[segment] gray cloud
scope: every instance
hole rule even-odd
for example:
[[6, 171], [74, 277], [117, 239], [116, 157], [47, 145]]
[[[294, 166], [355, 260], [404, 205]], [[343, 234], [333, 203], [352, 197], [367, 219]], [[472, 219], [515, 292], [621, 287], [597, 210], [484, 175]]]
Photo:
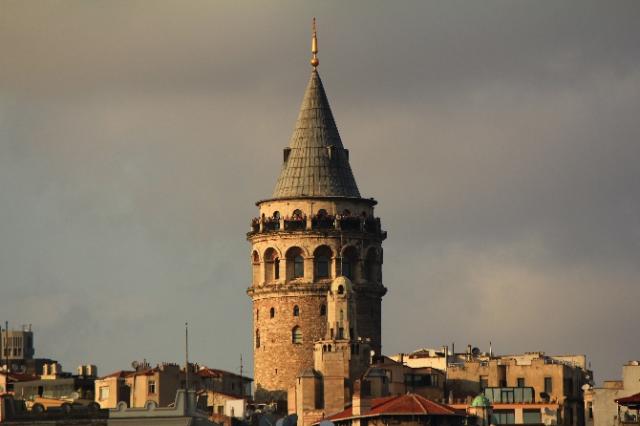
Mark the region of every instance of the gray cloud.
[[125, 367], [132, 359], [145, 357], [154, 361], [182, 359], [182, 322], [192, 322], [194, 359], [224, 368], [237, 369], [240, 352], [250, 358], [250, 303], [244, 292], [249, 282], [247, 222], [255, 213], [254, 202], [271, 194], [308, 76], [308, 28], [311, 15], [319, 18], [321, 73], [362, 194], [379, 199], [378, 211], [390, 236], [385, 246], [384, 348], [389, 353], [450, 343], [487, 345], [490, 339], [500, 352], [535, 350], [588, 353], [599, 380], [619, 375], [620, 363], [639, 356], [640, 346], [632, 339], [640, 260], [640, 178], [637, 112], [640, 108], [640, 54], [637, 48], [639, 8], [636, 2], [564, 2], [543, 5], [536, 2], [411, 2], [395, 3], [325, 2], [315, 5], [291, 2], [257, 6], [249, 2], [54, 1], [37, 4], [6, 0], [0, 7], [0, 261], [1, 279], [0, 312], [14, 323], [34, 323], [38, 355], [61, 358], [68, 369], [81, 362], [96, 361], [104, 371]]

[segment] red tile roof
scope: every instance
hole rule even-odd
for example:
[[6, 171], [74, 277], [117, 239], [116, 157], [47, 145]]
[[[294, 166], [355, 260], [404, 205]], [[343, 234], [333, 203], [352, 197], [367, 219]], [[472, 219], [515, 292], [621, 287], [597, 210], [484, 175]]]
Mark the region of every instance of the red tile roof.
[[352, 406], [337, 414], [330, 416], [325, 420], [341, 420], [356, 417], [369, 417], [399, 415], [462, 415], [451, 407], [435, 402], [416, 394], [406, 394], [404, 395], [376, 398], [372, 399], [371, 410], [360, 416], [353, 416]]
[[253, 381], [253, 379], [245, 376], [241, 376], [235, 373], [223, 370], [207, 367], [201, 367], [196, 374], [201, 377], [208, 378], [214, 378], [223, 377], [224, 375], [228, 375], [236, 377], [241, 377], [245, 380]]
[[622, 405], [640, 405], [640, 393], [638, 393], [633, 395], [626, 397], [616, 399], [615, 402]]

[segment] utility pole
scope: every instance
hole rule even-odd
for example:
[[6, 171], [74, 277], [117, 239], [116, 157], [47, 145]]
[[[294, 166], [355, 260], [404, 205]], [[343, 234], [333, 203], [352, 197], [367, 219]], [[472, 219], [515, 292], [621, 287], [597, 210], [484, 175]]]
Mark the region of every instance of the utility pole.
[[189, 379], [189, 357], [188, 334], [188, 322], [185, 322], [185, 360], [186, 364], [185, 369], [185, 385], [186, 389], [185, 394], [185, 407], [188, 411], [189, 407], [189, 390], [190, 386]]
[[243, 399], [244, 397], [244, 386], [243, 367], [243, 358], [241, 353], [240, 355], [240, 388], [241, 393], [240, 395]]
[[10, 373], [9, 352], [7, 346], [8, 346], [9, 340], [9, 336], [8, 321], [5, 321], [5, 338], [3, 344], [3, 350], [4, 352], [6, 365], [5, 366], [7, 373]]

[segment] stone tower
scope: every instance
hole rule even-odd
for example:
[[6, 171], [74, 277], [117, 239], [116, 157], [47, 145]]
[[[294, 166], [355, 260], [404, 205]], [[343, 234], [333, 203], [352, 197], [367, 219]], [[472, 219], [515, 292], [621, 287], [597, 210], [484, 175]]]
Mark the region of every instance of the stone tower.
[[343, 147], [318, 71], [317, 44], [314, 22], [312, 70], [289, 147], [284, 149], [282, 168], [272, 197], [257, 202], [259, 216], [253, 220], [247, 238], [252, 245], [252, 284], [247, 291], [253, 303], [254, 372], [256, 385], [270, 391], [288, 391], [300, 372], [314, 366], [314, 342], [324, 339], [327, 334], [327, 293], [334, 277], [346, 276], [353, 284], [357, 316], [357, 336], [370, 339], [371, 348], [379, 355], [381, 347], [381, 299], [387, 291], [382, 282], [381, 268], [383, 259], [381, 243], [387, 237], [374, 213], [375, 199], [361, 197], [349, 164], [349, 151]]

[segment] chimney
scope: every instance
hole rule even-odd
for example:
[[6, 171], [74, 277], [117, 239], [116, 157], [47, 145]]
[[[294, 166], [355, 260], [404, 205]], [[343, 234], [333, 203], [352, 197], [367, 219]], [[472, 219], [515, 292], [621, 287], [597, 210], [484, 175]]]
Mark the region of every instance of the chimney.
[[371, 408], [370, 387], [370, 383], [366, 380], [357, 380], [354, 384], [354, 391], [352, 399], [352, 412], [353, 416], [358, 416], [365, 415], [369, 412]]

